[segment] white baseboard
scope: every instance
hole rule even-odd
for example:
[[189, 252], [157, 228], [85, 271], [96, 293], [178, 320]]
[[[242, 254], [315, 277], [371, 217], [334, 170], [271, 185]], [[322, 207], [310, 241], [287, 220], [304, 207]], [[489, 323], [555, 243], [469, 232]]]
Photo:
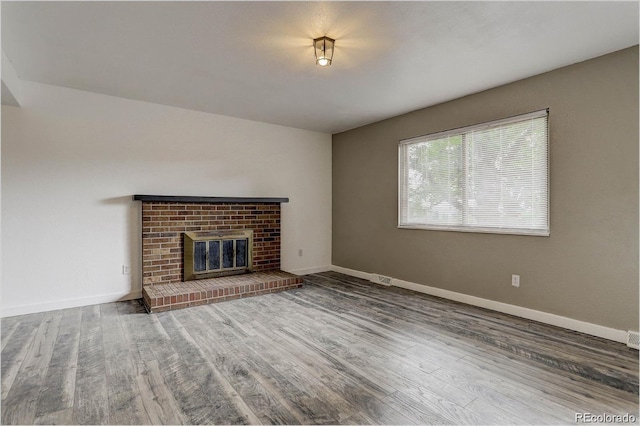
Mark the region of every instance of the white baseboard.
[[[566, 317], [518, 306], [437, 288], [392, 278], [392, 286], [395, 286], [455, 301], [496, 311], [544, 323], [623, 343], [627, 343], [627, 331], [615, 329]], [[370, 280], [372, 274], [332, 265], [330, 270], [363, 279]]]
[[332, 265], [331, 267], [331, 271], [341, 273], [359, 278], [364, 279], [369, 281], [371, 278], [372, 274], [356, 270], [346, 268], [338, 266]]
[[142, 293], [140, 289], [129, 293], [117, 293], [106, 295], [94, 296], [83, 298], [64, 300], [12, 307], [4, 307], [0, 309], [0, 318], [9, 317], [34, 313], [52, 311], [62, 309], [86, 306], [142, 298]]
[[324, 266], [309, 268], [285, 271], [299, 276], [303, 275], [316, 273], [325, 272], [332, 270], [332, 268], [330, 265], [326, 265]]
[[[83, 298], [64, 300], [11, 307], [4, 307], [0, 308], [0, 318], [57, 310], [61, 309], [78, 307], [135, 299], [142, 298], [142, 291], [138, 290], [132, 292], [123, 294], [117, 293], [106, 295], [94, 296]], [[329, 271], [331, 270], [330, 264], [325, 266], [287, 271], [296, 275], [303, 275]]]

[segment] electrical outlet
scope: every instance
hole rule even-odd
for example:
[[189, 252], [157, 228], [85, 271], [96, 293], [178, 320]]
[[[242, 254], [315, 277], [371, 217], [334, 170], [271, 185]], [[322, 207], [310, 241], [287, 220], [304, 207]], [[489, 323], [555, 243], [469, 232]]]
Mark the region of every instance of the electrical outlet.
[[515, 275], [512, 275], [512, 286], [517, 287], [521, 286], [520, 285], [520, 277], [521, 276], [513, 274]]
[[125, 275], [130, 274], [130, 267], [126, 265], [122, 265], [122, 274]]
[[303, 256], [303, 251], [304, 250], [300, 249], [298, 251], [298, 256], [301, 257]]

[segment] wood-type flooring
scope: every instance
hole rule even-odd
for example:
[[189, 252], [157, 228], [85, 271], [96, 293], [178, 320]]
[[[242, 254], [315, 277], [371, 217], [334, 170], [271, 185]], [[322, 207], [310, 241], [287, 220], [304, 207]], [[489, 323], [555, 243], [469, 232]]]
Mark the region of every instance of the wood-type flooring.
[[1, 322], [1, 419], [3, 424], [537, 424], [574, 424], [577, 413], [624, 415], [632, 414], [638, 422], [638, 351], [618, 343], [398, 288], [383, 287], [336, 272], [307, 275], [302, 289], [148, 315], [138, 301], [120, 302], [5, 318]]

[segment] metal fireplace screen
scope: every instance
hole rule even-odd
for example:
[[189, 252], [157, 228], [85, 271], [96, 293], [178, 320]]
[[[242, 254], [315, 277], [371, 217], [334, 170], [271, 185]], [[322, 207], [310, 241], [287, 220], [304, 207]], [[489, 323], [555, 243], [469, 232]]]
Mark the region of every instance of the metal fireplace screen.
[[185, 281], [251, 272], [252, 260], [253, 231], [249, 230], [224, 232], [218, 231], [194, 232], [185, 232], [184, 237], [184, 277]]

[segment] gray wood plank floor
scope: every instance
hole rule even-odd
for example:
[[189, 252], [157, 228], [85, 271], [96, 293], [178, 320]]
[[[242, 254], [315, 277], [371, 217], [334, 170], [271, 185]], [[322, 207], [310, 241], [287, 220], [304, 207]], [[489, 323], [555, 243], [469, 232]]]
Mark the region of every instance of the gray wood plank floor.
[[470, 424], [569, 424], [575, 421], [575, 413], [614, 414], [632, 413], [638, 419], [638, 352], [623, 345], [534, 322], [396, 288], [381, 287], [353, 277], [330, 272], [305, 276], [305, 287], [291, 291], [149, 315], [137, 301], [112, 303], [1, 319], [1, 407], [3, 424]]

